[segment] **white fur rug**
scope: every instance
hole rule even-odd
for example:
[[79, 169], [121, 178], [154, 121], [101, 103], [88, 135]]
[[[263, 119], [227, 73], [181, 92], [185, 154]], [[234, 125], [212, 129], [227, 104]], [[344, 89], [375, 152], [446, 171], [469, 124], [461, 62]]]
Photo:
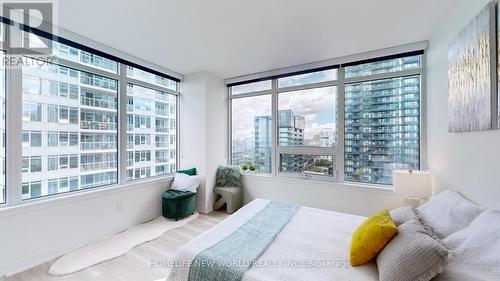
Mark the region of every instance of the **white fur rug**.
[[166, 232], [172, 229], [180, 227], [198, 217], [198, 211], [196, 213], [186, 218], [176, 221], [166, 219], [161, 216], [153, 220], [140, 225], [134, 226], [122, 232], [97, 239], [87, 245], [66, 254], [57, 259], [55, 263], [49, 268], [49, 274], [57, 276], [73, 273], [114, 258], [124, 255], [137, 245], [159, 238]]

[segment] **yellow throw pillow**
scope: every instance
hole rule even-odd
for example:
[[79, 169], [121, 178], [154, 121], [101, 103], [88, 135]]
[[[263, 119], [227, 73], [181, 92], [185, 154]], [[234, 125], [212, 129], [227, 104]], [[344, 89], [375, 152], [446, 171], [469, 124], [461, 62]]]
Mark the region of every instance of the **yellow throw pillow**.
[[364, 221], [357, 229], [353, 235], [351, 243], [349, 260], [352, 266], [358, 266], [371, 261], [398, 232], [398, 228], [392, 220], [388, 210], [384, 210], [373, 215]]

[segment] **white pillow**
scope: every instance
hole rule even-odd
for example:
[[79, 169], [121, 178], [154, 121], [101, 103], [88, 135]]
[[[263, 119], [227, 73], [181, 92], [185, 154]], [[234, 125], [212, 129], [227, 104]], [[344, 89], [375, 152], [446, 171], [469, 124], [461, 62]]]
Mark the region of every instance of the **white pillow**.
[[396, 226], [400, 226], [400, 225], [413, 219], [414, 219], [418, 218], [416, 212], [418, 211], [411, 207], [404, 206], [390, 211], [390, 216]]
[[171, 189], [181, 191], [187, 191], [191, 192], [196, 193], [197, 189], [201, 182], [199, 177], [197, 176], [190, 176], [186, 174], [182, 173], [175, 173], [174, 180], [171, 185]]
[[437, 235], [441, 238], [445, 238], [454, 233], [466, 227], [481, 213], [485, 210], [485, 209], [472, 203], [463, 197], [458, 193], [454, 191], [445, 191], [431, 198], [429, 202], [418, 208], [419, 214], [424, 223], [432, 227]]
[[453, 234], [443, 240], [443, 243], [453, 251], [453, 257], [443, 273], [437, 276], [435, 280], [443, 281], [462, 280], [466, 281], [471, 280], [477, 281], [496, 280], [500, 280], [500, 241], [499, 237], [500, 229], [500, 211], [492, 210], [481, 213], [468, 227]]

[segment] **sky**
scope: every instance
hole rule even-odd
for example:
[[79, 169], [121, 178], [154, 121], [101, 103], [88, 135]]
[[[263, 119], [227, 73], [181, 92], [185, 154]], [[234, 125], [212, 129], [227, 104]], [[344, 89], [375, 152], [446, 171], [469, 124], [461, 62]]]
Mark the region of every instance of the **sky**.
[[[296, 116], [303, 116], [305, 119], [305, 139], [311, 139], [313, 135], [325, 130], [331, 131], [335, 131], [336, 109], [336, 87], [324, 87], [299, 91], [289, 92], [283, 92], [278, 95], [278, 104], [279, 110], [292, 110]], [[232, 118], [233, 138], [237, 139], [254, 138], [254, 121], [256, 116], [271, 116], [271, 95], [263, 95], [263, 96], [235, 99], [232, 100]]]

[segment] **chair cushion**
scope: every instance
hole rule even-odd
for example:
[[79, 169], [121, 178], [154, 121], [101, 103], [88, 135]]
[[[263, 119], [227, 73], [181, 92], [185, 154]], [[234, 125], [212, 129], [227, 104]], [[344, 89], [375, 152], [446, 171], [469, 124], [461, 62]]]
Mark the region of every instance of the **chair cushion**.
[[192, 169], [178, 170], [177, 169], [176, 173], [181, 173], [186, 174], [190, 176], [192, 176], [196, 175], [197, 171], [196, 172], [196, 168], [190, 168]]
[[241, 176], [239, 167], [223, 167], [221, 166], [217, 168], [216, 175], [216, 186], [221, 187], [241, 187], [241, 184], [240, 180]]
[[171, 200], [177, 200], [185, 198], [188, 198], [195, 195], [195, 193], [187, 191], [169, 190], [165, 191], [162, 196], [164, 199]]
[[237, 187], [215, 187], [215, 191], [228, 192], [237, 192], [241, 191], [241, 188]]

